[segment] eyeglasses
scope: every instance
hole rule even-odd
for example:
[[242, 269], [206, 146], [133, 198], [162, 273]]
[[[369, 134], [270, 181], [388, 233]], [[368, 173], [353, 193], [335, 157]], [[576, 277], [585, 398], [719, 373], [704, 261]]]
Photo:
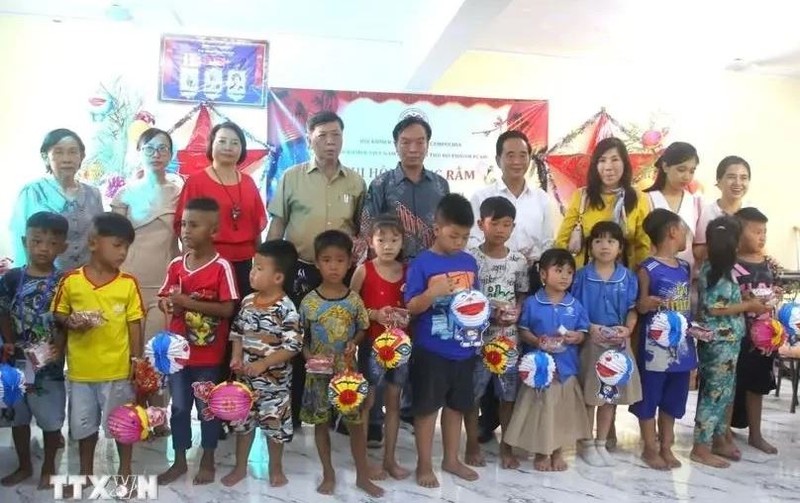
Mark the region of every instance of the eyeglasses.
[[146, 155], [151, 156], [156, 153], [161, 154], [166, 154], [170, 152], [170, 150], [166, 145], [161, 145], [157, 147], [145, 146], [142, 150]]

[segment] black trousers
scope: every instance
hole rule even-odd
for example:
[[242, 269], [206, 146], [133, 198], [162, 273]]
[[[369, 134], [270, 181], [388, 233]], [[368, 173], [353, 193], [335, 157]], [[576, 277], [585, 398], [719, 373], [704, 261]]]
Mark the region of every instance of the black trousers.
[[494, 393], [493, 382], [490, 380], [484, 393], [480, 403], [479, 430], [481, 436], [487, 436], [494, 432], [500, 424], [499, 417], [499, 402]]

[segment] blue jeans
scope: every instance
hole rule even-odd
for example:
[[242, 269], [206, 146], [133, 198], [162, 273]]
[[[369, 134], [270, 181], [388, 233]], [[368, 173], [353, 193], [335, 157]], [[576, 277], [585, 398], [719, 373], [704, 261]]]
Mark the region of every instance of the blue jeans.
[[206, 403], [195, 397], [192, 384], [196, 382], [210, 381], [216, 384], [221, 381], [221, 371], [220, 366], [212, 366], [208, 367], [185, 367], [180, 371], [168, 376], [168, 383], [172, 400], [170, 425], [172, 432], [173, 447], [175, 451], [188, 450], [192, 445], [191, 415], [193, 403], [196, 407], [201, 420], [201, 448], [211, 450], [216, 449], [221, 433], [222, 424], [217, 418], [209, 421], [202, 420], [202, 412], [207, 407]]

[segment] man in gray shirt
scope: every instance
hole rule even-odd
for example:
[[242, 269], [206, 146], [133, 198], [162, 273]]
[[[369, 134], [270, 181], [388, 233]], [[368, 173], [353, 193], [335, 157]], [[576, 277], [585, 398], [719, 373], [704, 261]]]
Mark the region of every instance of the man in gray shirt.
[[[406, 260], [411, 260], [420, 252], [430, 247], [434, 239], [434, 219], [436, 209], [442, 197], [450, 192], [448, 182], [441, 176], [424, 168], [424, 163], [431, 136], [431, 127], [425, 120], [417, 116], [408, 116], [398, 122], [393, 131], [393, 139], [400, 161], [395, 169], [381, 174], [370, 183], [362, 210], [359, 235], [366, 245], [370, 240], [372, 224], [375, 218], [383, 214], [394, 214], [401, 222], [404, 230], [403, 243], [403, 255]], [[368, 432], [368, 442], [370, 446], [378, 446], [382, 440], [382, 404], [383, 390], [379, 388], [370, 416]], [[401, 419], [407, 423], [411, 423], [409, 386], [403, 387]], [[359, 353], [359, 358], [367, 358], [369, 351]]]
[[427, 153], [431, 135], [431, 126], [423, 119], [416, 116], [408, 116], [400, 121], [393, 130], [393, 138], [400, 161], [395, 169], [381, 174], [370, 183], [365, 199], [361, 217], [361, 231], [359, 235], [369, 240], [372, 223], [377, 216], [388, 213], [397, 216], [402, 223], [404, 230], [404, 254], [407, 259], [413, 258], [421, 251], [430, 247], [433, 241], [433, 225], [436, 207], [443, 196], [449, 193], [449, 184], [443, 177], [426, 169], [423, 164]]

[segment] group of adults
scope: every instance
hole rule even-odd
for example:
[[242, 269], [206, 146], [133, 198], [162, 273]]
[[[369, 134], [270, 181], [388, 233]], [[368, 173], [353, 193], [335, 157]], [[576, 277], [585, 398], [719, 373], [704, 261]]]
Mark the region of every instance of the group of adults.
[[[166, 327], [163, 315], [157, 308], [156, 295], [169, 262], [179, 254], [180, 219], [186, 201], [198, 197], [213, 197], [220, 205], [220, 225], [214, 241], [219, 254], [233, 264], [241, 296], [250, 292], [249, 275], [251, 260], [268, 224], [267, 239], [284, 238], [296, 245], [300, 262], [289, 294], [296, 304], [322, 281], [314, 263], [313, 239], [320, 232], [334, 228], [353, 236], [358, 259], [364, 260], [371, 223], [378, 215], [390, 213], [398, 217], [404, 228], [404, 257], [410, 260], [433, 242], [435, 210], [440, 199], [450, 191], [447, 180], [424, 166], [433, 130], [421, 117], [409, 116], [398, 122], [392, 132], [399, 163], [367, 184], [357, 172], [344, 166], [339, 159], [344, 140], [344, 123], [336, 113], [325, 111], [312, 115], [307, 124], [310, 160], [285, 171], [266, 209], [253, 178], [237, 169], [246, 158], [247, 142], [243, 130], [232, 121], [213, 127], [207, 148], [208, 167], [186, 179], [166, 171], [175, 149], [169, 133], [152, 127], [139, 137], [140, 169], [111, 202], [111, 210], [129, 217], [137, 233], [123, 269], [138, 277], [146, 305], [145, 334], [151, 335]], [[687, 260], [703, 256], [705, 224], [716, 216], [735, 213], [743, 204], [750, 177], [750, 167], [738, 157], [725, 158], [717, 170], [717, 184], [722, 196], [705, 206], [687, 190], [699, 160], [695, 149], [684, 142], [671, 145], [657, 163], [658, 173], [651, 191], [643, 193], [633, 187], [633, 169], [624, 142], [612, 137], [599, 141], [591, 158], [585, 188], [575, 192], [558, 231], [553, 199], [542, 189], [529, 183], [527, 176], [531, 163], [532, 148], [523, 132], [511, 130], [500, 135], [496, 145], [496, 161], [503, 175], [495, 183], [477, 190], [470, 199], [476, 216], [482, 201], [491, 196], [504, 196], [517, 207], [517, 219], [508, 247], [523, 253], [532, 264], [551, 245], [567, 247], [576, 225], [586, 238], [595, 222], [609, 220], [620, 223], [629, 242], [628, 265], [633, 267], [651, 252], [641, 223], [651, 208], [667, 208], [681, 215], [690, 230]], [[40, 150], [47, 175], [21, 188], [10, 224], [15, 263], [25, 263], [23, 240], [26, 218], [40, 210], [60, 213], [69, 220], [68, 248], [57, 260], [57, 266], [64, 270], [82, 266], [88, 259], [87, 239], [93, 217], [105, 210], [99, 190], [75, 179], [86, 152], [84, 143], [75, 132], [61, 128], [47, 133]], [[294, 365], [293, 410], [299, 413], [304, 380], [304, 364]], [[470, 240], [470, 246], [481, 243], [482, 233], [475, 225]], [[586, 258], [585, 249], [575, 252], [580, 265]]]

